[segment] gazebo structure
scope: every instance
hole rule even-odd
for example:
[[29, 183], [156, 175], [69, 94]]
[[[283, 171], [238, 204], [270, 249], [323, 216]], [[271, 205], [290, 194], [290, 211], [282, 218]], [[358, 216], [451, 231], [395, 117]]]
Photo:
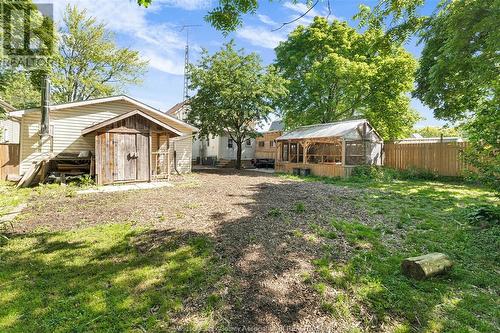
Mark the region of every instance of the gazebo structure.
[[371, 125], [364, 119], [304, 126], [288, 132], [277, 138], [277, 157], [275, 168], [276, 172], [308, 174], [331, 177], [348, 177], [355, 166], [368, 164], [377, 165], [382, 165], [382, 154], [383, 140]]

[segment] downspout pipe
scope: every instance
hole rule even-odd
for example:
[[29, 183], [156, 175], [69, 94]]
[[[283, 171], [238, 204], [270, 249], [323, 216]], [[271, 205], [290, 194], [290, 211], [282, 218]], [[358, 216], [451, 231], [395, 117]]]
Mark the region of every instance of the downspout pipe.
[[49, 113], [50, 103], [50, 91], [51, 87], [50, 80], [48, 74], [44, 74], [42, 79], [41, 90], [41, 119], [40, 136], [45, 137], [49, 135], [50, 117]]
[[177, 168], [177, 161], [176, 154], [177, 156], [176, 152], [177, 154], [175, 147], [175, 141], [172, 142], [173, 146], [173, 151], [174, 165], [174, 169], [179, 176], [180, 174], [180, 173]]

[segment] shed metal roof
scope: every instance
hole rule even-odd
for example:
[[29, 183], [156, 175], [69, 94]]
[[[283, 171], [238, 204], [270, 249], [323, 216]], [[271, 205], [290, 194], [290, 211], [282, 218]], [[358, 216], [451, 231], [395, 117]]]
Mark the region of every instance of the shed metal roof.
[[327, 137], [342, 137], [347, 134], [358, 128], [361, 124], [367, 123], [367, 119], [358, 119], [356, 120], [352, 120], [330, 123], [305, 126], [300, 127], [292, 131], [288, 132], [281, 136], [276, 139], [277, 141], [299, 139], [322, 138]]

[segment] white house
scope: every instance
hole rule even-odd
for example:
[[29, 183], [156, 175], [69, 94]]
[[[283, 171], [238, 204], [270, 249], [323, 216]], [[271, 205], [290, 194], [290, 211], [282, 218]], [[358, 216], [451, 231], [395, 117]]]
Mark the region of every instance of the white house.
[[[20, 123], [12, 119], [6, 119], [0, 120], [0, 143], [17, 144], [19, 143]], [[8, 115], [10, 112], [15, 110], [15, 108], [1, 99], [0, 100], [0, 108], [4, 110]]]
[[[237, 159], [237, 150], [236, 143], [228, 136], [210, 136], [207, 138], [194, 137], [192, 148], [192, 154], [194, 163], [199, 164], [204, 164], [224, 166], [229, 164]], [[254, 138], [247, 138], [243, 144], [242, 149], [242, 160], [243, 164], [250, 164], [252, 159], [255, 157], [256, 143]], [[189, 111], [189, 106], [186, 100], [175, 105], [167, 111], [167, 114], [173, 116], [182, 121], [186, 121]]]

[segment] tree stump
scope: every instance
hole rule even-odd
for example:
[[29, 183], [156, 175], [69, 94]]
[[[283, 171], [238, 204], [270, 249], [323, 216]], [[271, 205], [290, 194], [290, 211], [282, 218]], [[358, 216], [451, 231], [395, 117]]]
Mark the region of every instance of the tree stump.
[[445, 273], [449, 271], [452, 267], [453, 263], [445, 254], [439, 253], [431, 253], [416, 257], [412, 257], [404, 259], [401, 265], [402, 272], [407, 276], [420, 280], [436, 275]]

